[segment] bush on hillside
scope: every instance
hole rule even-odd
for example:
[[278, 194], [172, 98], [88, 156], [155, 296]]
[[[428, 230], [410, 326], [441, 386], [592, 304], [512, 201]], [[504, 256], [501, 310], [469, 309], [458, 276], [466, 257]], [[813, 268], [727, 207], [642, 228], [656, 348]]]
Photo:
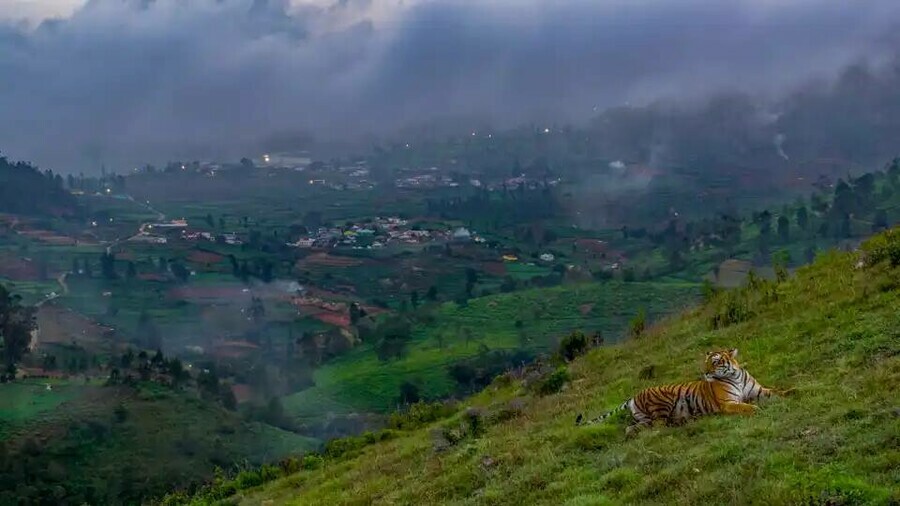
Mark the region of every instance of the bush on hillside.
[[399, 411], [391, 414], [388, 421], [388, 427], [392, 429], [401, 430], [412, 430], [424, 426], [441, 419], [446, 418], [455, 413], [458, 408], [456, 402], [437, 402], [429, 403], [420, 401], [412, 404], [404, 411]]
[[571, 361], [587, 352], [590, 347], [590, 342], [588, 337], [580, 330], [576, 330], [567, 335], [560, 343], [558, 350], [558, 354], [566, 361]]
[[893, 267], [900, 266], [900, 228], [894, 228], [871, 238], [862, 244], [861, 248], [865, 256], [865, 266], [871, 266], [876, 265], [886, 261]]
[[551, 395], [560, 392], [562, 389], [571, 378], [567, 368], [562, 366], [557, 369], [541, 382], [538, 385], [537, 391], [541, 395]]
[[731, 290], [723, 293], [715, 299], [713, 306], [713, 314], [710, 321], [712, 329], [720, 329], [749, 320], [753, 316], [753, 312], [749, 309], [749, 303], [744, 290]]
[[644, 332], [646, 328], [646, 316], [645, 311], [642, 307], [637, 314], [630, 322], [629, 326], [630, 332], [630, 336], [633, 338], [639, 338]]

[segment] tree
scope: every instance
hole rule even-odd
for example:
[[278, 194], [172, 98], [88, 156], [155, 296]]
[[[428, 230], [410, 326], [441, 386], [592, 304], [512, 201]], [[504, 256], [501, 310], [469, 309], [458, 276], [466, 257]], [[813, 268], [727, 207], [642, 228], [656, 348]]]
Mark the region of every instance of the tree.
[[219, 229], [225, 229], [225, 220], [223, 216], [220, 216], [218, 220]]
[[190, 271], [181, 263], [176, 261], [171, 264], [171, 270], [174, 276], [179, 280], [183, 282], [187, 281], [190, 276]]
[[393, 358], [399, 358], [403, 356], [407, 344], [411, 337], [411, 328], [408, 322], [403, 317], [393, 317], [382, 323], [376, 330], [376, 342], [375, 347], [378, 358], [383, 361]]
[[778, 229], [778, 234], [782, 242], [789, 242], [789, 228], [790, 222], [786, 215], [781, 215], [778, 219], [777, 223]]
[[134, 351], [129, 348], [126, 353], [123, 354], [120, 359], [120, 363], [123, 368], [128, 369], [130, 368], [135, 357]]
[[576, 330], [567, 335], [560, 343], [558, 352], [566, 361], [570, 361], [584, 354], [590, 347], [590, 343], [588, 338], [581, 330]]
[[267, 404], [264, 414], [264, 420], [271, 425], [278, 426], [284, 423], [285, 418], [283, 405], [278, 397], [272, 397]]
[[467, 296], [471, 298], [473, 289], [478, 280], [478, 274], [476, 270], [470, 267], [466, 269], [466, 285], [465, 289]]
[[435, 285], [431, 285], [428, 290], [426, 294], [426, 299], [430, 301], [436, 301], [437, 299], [437, 292], [438, 294], [437, 288]]
[[128, 261], [127, 266], [127, 270], [126, 275], [128, 279], [133, 279], [136, 277], [137, 273], [136, 267], [133, 261]]
[[162, 344], [161, 337], [158, 328], [147, 311], [143, 310], [139, 315], [137, 329], [136, 333], [142, 347], [150, 349], [160, 349]]
[[215, 225], [214, 220], [212, 215], [208, 213], [206, 216], [206, 222], [208, 227], [213, 229]]
[[109, 253], [103, 253], [101, 256], [101, 274], [105, 279], [112, 280], [117, 278], [117, 274], [115, 268], [115, 258], [113, 254]]
[[847, 214], [854, 212], [855, 204], [855, 199], [852, 188], [847, 183], [841, 179], [835, 187], [832, 208], [838, 215]]
[[364, 317], [366, 313], [362, 308], [360, 304], [356, 302], [352, 302], [349, 307], [349, 316], [351, 325], [357, 325], [360, 319]]
[[772, 214], [768, 210], [764, 210], [763, 212], [758, 215], [756, 220], [760, 230], [760, 235], [764, 236], [768, 236], [771, 231], [771, 224]]
[[887, 214], [885, 209], [880, 209], [876, 211], [874, 218], [872, 226], [872, 230], [876, 232], [888, 228], [888, 221]]
[[796, 218], [798, 227], [802, 230], [807, 230], [808, 224], [808, 214], [806, 206], [802, 206], [797, 209], [796, 214]]
[[262, 259], [260, 262], [261, 267], [260, 272], [260, 279], [265, 283], [270, 283], [274, 278], [273, 272], [274, 266], [272, 262], [267, 259]]
[[409, 381], [405, 381], [400, 385], [399, 402], [402, 404], [413, 404], [421, 400], [419, 389], [417, 385]]
[[261, 323], [265, 317], [266, 311], [264, 304], [262, 299], [255, 296], [251, 298], [251, 304], [247, 310], [248, 318], [253, 322], [257, 324]]
[[5, 364], [10, 370], [28, 350], [31, 342], [32, 332], [36, 327], [35, 308], [22, 306], [20, 297], [11, 293], [4, 285], [0, 285], [0, 339], [1, 349]]
[[237, 401], [236, 397], [231, 388], [224, 388], [221, 393], [221, 400], [223, 405], [227, 410], [231, 411], [235, 411], [237, 408]]
[[321, 212], [313, 210], [306, 213], [303, 218], [302, 222], [304, 226], [311, 230], [315, 230], [323, 226], [323, 216]]
[[844, 213], [841, 218], [839, 230], [839, 237], [845, 238], [849, 238], [851, 235], [851, 228], [850, 217], [848, 213]]
[[72, 263], [71, 272], [72, 275], [77, 275], [81, 272], [81, 268], [77, 257], [72, 259]]
[[412, 305], [413, 309], [417, 309], [419, 304], [419, 295], [417, 291], [413, 291], [410, 295], [410, 304]]

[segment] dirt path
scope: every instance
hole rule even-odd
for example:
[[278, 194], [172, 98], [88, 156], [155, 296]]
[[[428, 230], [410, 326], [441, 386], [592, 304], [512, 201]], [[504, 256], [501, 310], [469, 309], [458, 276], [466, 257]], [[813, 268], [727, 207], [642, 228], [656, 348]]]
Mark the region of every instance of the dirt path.
[[[44, 299], [35, 304], [34, 308], [39, 308], [46, 303], [51, 301], [63, 295], [67, 295], [69, 291], [66, 279], [69, 273], [66, 272], [59, 275], [56, 280], [60, 287], [60, 292], [53, 292], [45, 297]], [[29, 351], [33, 351], [37, 348], [40, 334], [39, 327], [32, 331], [29, 347]]]
[[[145, 228], [148, 223], [142, 223], [139, 227], [137, 233], [126, 237], [120, 237], [111, 242], [106, 248], [106, 252], [108, 255], [112, 253], [112, 249], [122, 242], [127, 241], [133, 238], [146, 233]], [[136, 201], [131, 195], [126, 195], [127, 199], [136, 204], [157, 215], [157, 221], [161, 222], [166, 219], [166, 215], [149, 204], [149, 201], [144, 203]]]

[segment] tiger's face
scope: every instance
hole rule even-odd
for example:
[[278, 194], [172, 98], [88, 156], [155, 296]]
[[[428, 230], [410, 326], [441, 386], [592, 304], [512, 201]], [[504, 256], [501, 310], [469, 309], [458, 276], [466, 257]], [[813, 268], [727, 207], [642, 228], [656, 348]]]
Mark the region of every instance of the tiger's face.
[[736, 360], [737, 349], [725, 350], [707, 352], [705, 363], [705, 376], [713, 378], [719, 377], [721, 378], [730, 376], [741, 367]]

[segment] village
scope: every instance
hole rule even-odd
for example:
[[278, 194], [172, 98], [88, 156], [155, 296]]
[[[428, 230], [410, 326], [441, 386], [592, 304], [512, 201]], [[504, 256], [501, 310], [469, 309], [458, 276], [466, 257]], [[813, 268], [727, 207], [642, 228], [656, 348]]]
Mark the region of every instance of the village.
[[321, 249], [332, 248], [379, 249], [394, 245], [420, 245], [451, 242], [462, 243], [472, 242], [483, 243], [484, 239], [463, 227], [452, 229], [422, 228], [418, 225], [410, 225], [409, 220], [395, 217], [376, 217], [367, 223], [355, 224], [344, 227], [321, 227], [287, 245], [292, 247], [304, 249], [315, 248]]

